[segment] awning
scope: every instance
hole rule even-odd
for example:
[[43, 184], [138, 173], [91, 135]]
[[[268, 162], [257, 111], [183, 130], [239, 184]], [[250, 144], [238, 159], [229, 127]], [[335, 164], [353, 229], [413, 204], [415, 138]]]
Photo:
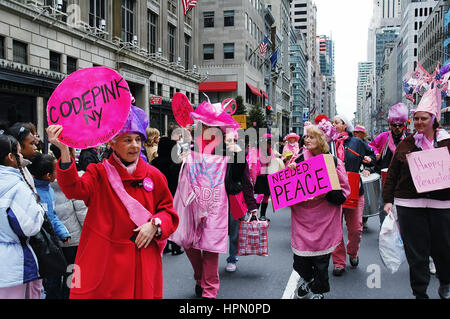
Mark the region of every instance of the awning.
[[227, 81], [223, 82], [203, 82], [199, 84], [199, 92], [229, 92], [236, 91], [237, 89], [237, 81]]
[[248, 83], [246, 83], [247, 85], [250, 89], [252, 93], [261, 97], [262, 97], [262, 95], [260, 91], [255, 87]]
[[261, 91], [265, 99], [268, 99], [268, 96], [266, 92], [262, 90]]

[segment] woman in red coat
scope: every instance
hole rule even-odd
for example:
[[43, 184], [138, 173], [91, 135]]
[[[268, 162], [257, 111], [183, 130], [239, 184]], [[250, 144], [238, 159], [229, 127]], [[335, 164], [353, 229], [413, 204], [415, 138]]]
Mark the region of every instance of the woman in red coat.
[[162, 298], [162, 251], [166, 240], [178, 227], [178, 217], [173, 207], [173, 199], [164, 176], [155, 168], [146, 163], [140, 156], [141, 146], [146, 137], [145, 130], [148, 124], [147, 115], [140, 109], [133, 106], [126, 125], [110, 143], [114, 153], [102, 163], [90, 165], [83, 176], [79, 177], [74, 163], [70, 157], [68, 147], [57, 140], [63, 128], [58, 125], [50, 126], [47, 130], [49, 141], [61, 149], [61, 157], [57, 169], [57, 180], [66, 197], [83, 200], [88, 207], [88, 212], [83, 226], [72, 279], [70, 299], [105, 298]]

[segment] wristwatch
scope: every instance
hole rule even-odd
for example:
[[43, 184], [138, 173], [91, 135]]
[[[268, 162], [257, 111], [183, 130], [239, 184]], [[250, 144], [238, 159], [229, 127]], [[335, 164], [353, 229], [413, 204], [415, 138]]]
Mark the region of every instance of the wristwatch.
[[162, 223], [160, 219], [158, 218], [155, 218], [151, 219], [152, 226], [153, 225], [157, 227], [157, 231], [155, 235], [155, 237], [160, 237], [162, 232], [161, 229], [161, 223]]

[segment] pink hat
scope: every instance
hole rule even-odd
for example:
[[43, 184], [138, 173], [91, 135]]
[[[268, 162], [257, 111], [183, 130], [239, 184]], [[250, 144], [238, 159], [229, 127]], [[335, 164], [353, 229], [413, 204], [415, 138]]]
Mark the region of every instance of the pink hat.
[[136, 106], [132, 105], [130, 109], [130, 112], [126, 122], [122, 128], [117, 135], [128, 133], [134, 133], [139, 134], [144, 142], [147, 138], [146, 129], [149, 124], [149, 120], [147, 115], [144, 110]]
[[441, 91], [437, 86], [432, 84], [432, 88], [426, 91], [421, 100], [417, 108], [410, 111], [414, 114], [415, 112], [422, 111], [427, 112], [435, 116], [437, 121], [439, 122], [441, 118], [442, 95]]
[[403, 123], [407, 122], [408, 118], [408, 109], [406, 105], [402, 103], [399, 103], [394, 105], [389, 109], [388, 118], [388, 122], [391, 123]]
[[295, 138], [297, 142], [300, 138], [296, 133], [292, 132], [293, 133], [289, 133], [284, 139], [285, 140], [287, 140], [291, 138]]
[[365, 127], [361, 125], [357, 125], [354, 127], [354, 131], [358, 131], [360, 132], [367, 133]]
[[227, 106], [224, 107], [221, 103], [212, 104], [208, 101], [204, 101], [192, 112], [190, 112], [190, 115], [194, 120], [199, 121], [209, 126], [220, 127], [223, 131], [227, 128], [239, 129], [241, 128], [240, 124], [236, 122], [230, 114], [225, 111]]

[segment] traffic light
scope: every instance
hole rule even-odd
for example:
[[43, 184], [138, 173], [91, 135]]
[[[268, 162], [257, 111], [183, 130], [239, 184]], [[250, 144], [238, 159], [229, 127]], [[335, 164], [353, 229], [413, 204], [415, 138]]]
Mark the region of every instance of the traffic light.
[[270, 105], [267, 105], [266, 108], [266, 114], [267, 116], [271, 115], [272, 109]]

